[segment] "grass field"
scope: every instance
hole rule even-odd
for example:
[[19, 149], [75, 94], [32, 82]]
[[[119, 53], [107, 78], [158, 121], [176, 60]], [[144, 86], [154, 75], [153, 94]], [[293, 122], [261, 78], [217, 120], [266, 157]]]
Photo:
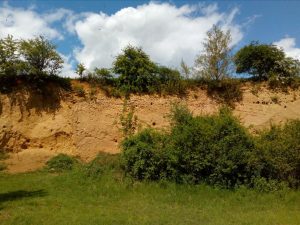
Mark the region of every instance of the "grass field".
[[284, 191], [273, 193], [261, 193], [243, 188], [236, 190], [222, 190], [203, 185], [195, 186], [181, 185], [162, 182], [158, 183], [136, 182], [108, 173], [100, 179], [87, 179], [81, 171], [76, 170], [57, 175], [45, 172], [36, 172], [24, 174], [9, 175], [5, 174], [0, 174], [0, 224], [26, 224], [30, 225], [57, 224], [82, 224], [86, 225], [91, 224], [139, 224], [173, 224], [216, 224], [225, 225], [229, 224], [252, 225], [300, 225], [300, 191]]

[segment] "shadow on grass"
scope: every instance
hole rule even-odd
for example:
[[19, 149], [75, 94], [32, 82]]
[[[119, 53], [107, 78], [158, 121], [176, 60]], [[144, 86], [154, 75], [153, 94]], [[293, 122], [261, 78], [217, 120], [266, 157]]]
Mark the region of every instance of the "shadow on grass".
[[47, 195], [47, 193], [46, 191], [41, 189], [42, 190], [28, 191], [22, 190], [9, 192], [5, 193], [0, 193], [0, 206], [0, 210], [4, 208], [1, 206], [2, 203], [11, 201], [20, 200], [24, 198], [30, 198], [39, 197], [43, 197]]

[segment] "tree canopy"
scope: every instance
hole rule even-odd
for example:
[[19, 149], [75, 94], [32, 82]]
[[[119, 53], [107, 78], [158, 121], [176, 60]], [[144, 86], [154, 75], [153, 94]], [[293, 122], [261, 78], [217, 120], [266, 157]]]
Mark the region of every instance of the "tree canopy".
[[140, 48], [129, 45], [124, 49], [122, 54], [119, 54], [113, 64], [113, 72], [120, 75], [119, 78], [119, 85], [121, 86], [129, 91], [138, 92], [147, 92], [152, 85], [156, 82], [156, 77], [157, 67], [155, 63], [151, 61], [148, 55]]
[[20, 41], [20, 50], [21, 54], [25, 59], [27, 63], [26, 66], [26, 70], [31, 74], [40, 75], [44, 74], [45, 75], [55, 75], [59, 72], [62, 67], [63, 61], [61, 57], [56, 50], [56, 47], [50, 42], [42, 36], [40, 36], [33, 39], [25, 40]]
[[260, 79], [267, 79], [271, 72], [276, 72], [276, 68], [280, 65], [278, 63], [283, 61], [285, 59], [285, 55], [282, 49], [277, 48], [275, 45], [264, 44], [260, 44], [257, 42], [253, 42], [250, 44], [245, 46], [238, 51], [235, 56], [234, 59], [236, 66], [236, 73], [248, 73]]
[[230, 31], [224, 32], [217, 26], [215, 24], [212, 29], [207, 32], [207, 39], [203, 44], [204, 48], [203, 52], [196, 58], [195, 65], [198, 70], [199, 70], [198, 74], [202, 77], [214, 80], [220, 80], [230, 75], [232, 63], [231, 54], [230, 56], [231, 48], [230, 49], [231, 36]]

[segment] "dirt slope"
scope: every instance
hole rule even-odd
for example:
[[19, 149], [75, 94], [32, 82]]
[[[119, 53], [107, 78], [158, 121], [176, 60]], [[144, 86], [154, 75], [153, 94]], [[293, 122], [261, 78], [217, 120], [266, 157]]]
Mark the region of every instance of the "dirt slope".
[[[123, 110], [124, 99], [109, 98], [99, 91], [91, 99], [89, 95], [85, 98], [79, 97], [74, 94], [61, 94], [60, 96], [50, 97], [33, 96], [28, 93], [17, 92], [19, 94], [0, 96], [0, 148], [4, 148], [10, 151], [10, 158], [6, 161], [9, 172], [24, 172], [42, 167], [46, 161], [54, 155], [60, 153], [65, 153], [77, 156], [84, 160], [89, 160], [96, 156], [100, 151], [115, 153], [120, 151], [119, 144], [122, 139], [122, 133], [120, 129], [120, 116]], [[253, 86], [244, 86], [244, 99], [235, 106], [234, 114], [239, 117], [244, 125], [253, 129], [260, 129], [274, 123], [279, 123], [289, 119], [300, 118], [300, 91], [293, 91], [289, 93], [279, 93], [271, 92], [263, 87], [258, 91], [254, 92]], [[133, 96], [127, 101], [128, 105], [134, 107], [140, 126], [150, 126], [158, 128], [164, 128], [168, 126], [168, 116], [171, 102], [185, 102], [195, 115], [216, 112], [220, 105], [206, 95], [206, 90], [192, 90], [185, 98], [150, 96]], [[90, 89], [86, 87], [86, 93]]]

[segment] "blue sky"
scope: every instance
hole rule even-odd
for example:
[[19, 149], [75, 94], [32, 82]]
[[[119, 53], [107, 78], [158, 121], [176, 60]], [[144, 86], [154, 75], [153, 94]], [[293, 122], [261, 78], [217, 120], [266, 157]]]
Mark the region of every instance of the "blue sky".
[[300, 59], [300, 1], [212, 1], [186, 1], [180, 0], [164, 1], [112, 0], [108, 1], [100, 0], [22, 0], [10, 0], [0, 3], [0, 37], [4, 37], [9, 33], [18, 38], [30, 38], [40, 34], [44, 35], [57, 45], [59, 51], [65, 59], [64, 75], [74, 76], [72, 70], [77, 62], [82, 62], [90, 69], [97, 67], [110, 67], [114, 57], [128, 44], [139, 45], [158, 63], [173, 67], [177, 67], [182, 59], [192, 66], [195, 57], [201, 51], [206, 32], [214, 24], [218, 24], [224, 29], [230, 29], [232, 34], [232, 42], [235, 50], [255, 40], [265, 43], [273, 43], [283, 48], [288, 56]]

